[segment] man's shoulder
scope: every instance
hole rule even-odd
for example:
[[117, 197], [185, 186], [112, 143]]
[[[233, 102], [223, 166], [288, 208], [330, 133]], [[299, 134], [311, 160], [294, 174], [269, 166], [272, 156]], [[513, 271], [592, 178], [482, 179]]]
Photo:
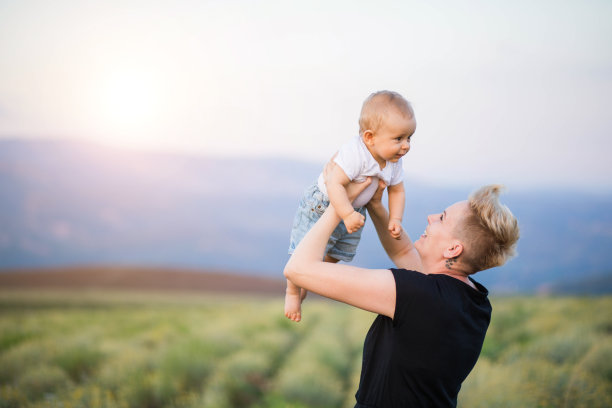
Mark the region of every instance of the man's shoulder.
[[395, 278], [397, 284], [405, 283], [407, 281], [415, 281], [415, 280], [424, 282], [428, 280], [427, 277], [430, 276], [425, 273], [409, 269], [397, 268], [392, 268], [391, 270]]

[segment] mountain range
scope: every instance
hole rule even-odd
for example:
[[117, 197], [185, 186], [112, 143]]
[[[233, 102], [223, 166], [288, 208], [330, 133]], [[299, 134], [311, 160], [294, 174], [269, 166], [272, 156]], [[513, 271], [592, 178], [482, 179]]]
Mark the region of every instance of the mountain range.
[[[123, 265], [213, 268], [269, 277], [281, 276], [287, 258], [288, 237], [294, 213], [302, 191], [316, 179], [323, 163], [311, 163], [279, 158], [251, 158], [184, 155], [123, 150], [91, 143], [66, 140], [0, 139], [0, 269], [67, 266], [72, 265]], [[612, 193], [595, 194], [573, 191], [542, 191], [510, 191], [501, 198], [518, 218], [521, 230], [517, 257], [501, 267], [479, 273], [475, 277], [494, 293], [545, 292], [580, 286], [580, 282], [609, 282], [612, 272], [608, 259], [612, 246]], [[467, 197], [469, 190], [429, 186], [407, 177], [405, 181], [406, 201], [404, 229], [415, 239], [426, 228], [426, 214], [441, 211], [450, 204]], [[372, 225], [367, 221], [354, 265], [383, 268], [392, 266], [379, 243]]]

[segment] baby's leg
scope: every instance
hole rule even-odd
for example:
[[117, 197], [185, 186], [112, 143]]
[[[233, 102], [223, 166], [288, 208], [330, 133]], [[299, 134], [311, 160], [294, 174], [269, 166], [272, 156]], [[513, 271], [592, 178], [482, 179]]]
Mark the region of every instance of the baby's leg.
[[303, 302], [306, 297], [308, 293], [306, 289], [302, 288], [300, 290], [300, 294], [301, 302]]
[[305, 290], [298, 287], [289, 280], [287, 280], [287, 285], [285, 299], [285, 316], [291, 320], [297, 322], [301, 321], [301, 303], [306, 294], [302, 295], [301, 292], [305, 292]]
[[[285, 316], [291, 320], [297, 322], [301, 321], [301, 304], [306, 297], [308, 293], [306, 289], [297, 287], [291, 281], [287, 280], [287, 286], [285, 300]], [[340, 261], [328, 255], [327, 254], [324, 259], [325, 262], [336, 263]]]

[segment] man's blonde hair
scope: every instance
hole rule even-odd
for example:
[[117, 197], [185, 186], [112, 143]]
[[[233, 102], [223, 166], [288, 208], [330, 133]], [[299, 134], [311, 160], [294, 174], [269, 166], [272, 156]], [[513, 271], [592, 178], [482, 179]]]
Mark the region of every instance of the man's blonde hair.
[[403, 96], [396, 92], [383, 90], [370, 94], [363, 103], [359, 119], [359, 132], [361, 136], [366, 130], [370, 130], [375, 133], [381, 126], [390, 108], [395, 108], [404, 115], [410, 118], [414, 117], [414, 113], [411, 105]]
[[503, 189], [503, 185], [488, 185], [482, 187], [470, 195], [468, 199], [469, 213], [457, 227], [456, 233], [463, 242], [465, 249], [461, 256], [461, 261], [467, 265], [474, 273], [483, 270], [502, 265], [516, 254], [516, 245], [520, 234], [517, 220], [506, 205], [500, 204], [499, 195]]

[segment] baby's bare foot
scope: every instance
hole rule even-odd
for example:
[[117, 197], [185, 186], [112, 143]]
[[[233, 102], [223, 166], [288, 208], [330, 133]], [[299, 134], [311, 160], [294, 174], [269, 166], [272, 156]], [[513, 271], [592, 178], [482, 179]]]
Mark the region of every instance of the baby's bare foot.
[[301, 298], [300, 293], [293, 294], [291, 293], [286, 293], [285, 300], [285, 316], [291, 320], [297, 322], [301, 321]]

